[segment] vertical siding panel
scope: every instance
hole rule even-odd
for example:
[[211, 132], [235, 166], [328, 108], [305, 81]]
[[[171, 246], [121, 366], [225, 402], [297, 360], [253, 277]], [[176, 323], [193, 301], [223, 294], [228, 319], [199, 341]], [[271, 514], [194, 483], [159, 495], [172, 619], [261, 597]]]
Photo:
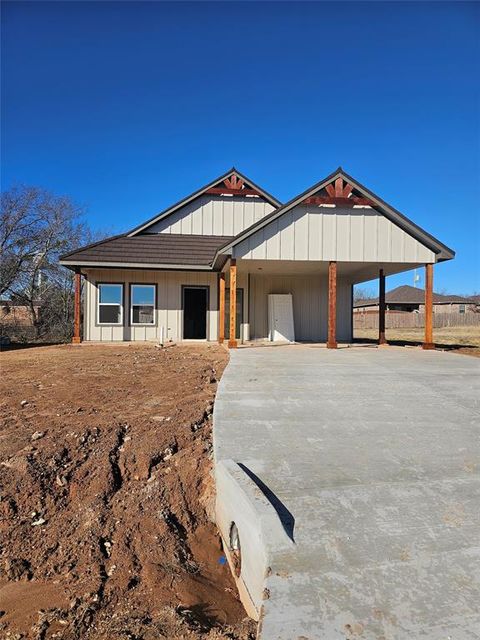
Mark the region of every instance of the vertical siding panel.
[[265, 208], [262, 203], [255, 203], [254, 206], [254, 220], [255, 222], [263, 218], [265, 214]]
[[229, 199], [224, 202], [224, 235], [233, 236], [234, 234], [234, 219], [233, 221], [234, 213], [234, 204], [232, 200], [233, 199]]
[[274, 260], [279, 259], [280, 255], [280, 238], [279, 234], [278, 221], [274, 221], [266, 226], [264, 230], [265, 239], [266, 245], [266, 258]]
[[192, 217], [193, 216], [189, 215], [184, 217], [181, 220], [181, 229], [180, 233], [185, 234], [191, 234], [192, 232]]
[[279, 218], [280, 246], [281, 255], [280, 256], [282, 260], [294, 260], [294, 230], [291, 210], [284, 215]]
[[365, 213], [364, 218], [364, 261], [377, 261], [377, 215], [370, 213]]
[[254, 222], [254, 209], [255, 207], [254, 203], [247, 199], [245, 202], [244, 207], [244, 218], [245, 228], [247, 228], [251, 226]]
[[389, 221], [385, 217], [381, 216], [378, 220], [378, 260], [381, 262], [390, 260], [390, 248]]
[[[327, 336], [327, 316], [328, 298], [327, 275], [323, 274], [289, 276], [252, 274], [251, 283], [252, 315], [250, 319], [252, 339], [268, 339], [268, 321], [267, 310], [269, 293], [291, 293], [293, 301], [295, 332], [297, 340], [315, 340], [325, 341]], [[349, 317], [350, 284], [339, 280], [339, 301], [342, 317], [339, 321], [339, 339], [349, 339], [350, 316]]]
[[346, 211], [339, 211], [337, 214], [336, 240], [337, 248], [336, 252], [337, 260], [342, 261], [346, 261], [350, 260], [350, 222], [351, 216]]
[[244, 223], [244, 200], [235, 200], [233, 203], [233, 235], [237, 235], [239, 233], [245, 228]]
[[212, 203], [213, 227], [213, 235], [224, 235], [223, 214], [223, 200], [213, 200]]
[[[214, 235], [222, 235], [237, 234], [272, 211], [273, 207], [269, 204], [256, 198], [244, 198], [223, 196], [203, 196], [188, 204], [150, 227], [147, 233], [176, 233]], [[224, 228], [232, 230], [225, 233]]]
[[323, 217], [323, 243], [322, 241], [323, 249], [323, 260], [336, 260], [336, 217], [332, 210], [324, 208]]
[[209, 200], [202, 206], [203, 216], [203, 229], [202, 233], [205, 235], [213, 235], [213, 208], [211, 200]]
[[309, 222], [308, 255], [309, 260], [321, 260], [321, 246], [322, 242], [321, 231], [321, 210], [313, 208], [312, 210], [307, 213]]
[[308, 215], [305, 207], [295, 207], [292, 213], [295, 237], [294, 248], [294, 260], [308, 260]]
[[192, 234], [203, 235], [203, 206], [194, 209], [191, 214], [192, 222]]
[[174, 216], [172, 224], [165, 229], [165, 232], [178, 234], [182, 232], [182, 223], [180, 218], [178, 215], [174, 214]]
[[266, 259], [266, 244], [264, 235], [264, 231], [265, 230], [261, 229], [255, 234], [255, 238], [250, 238], [250, 243], [251, 255], [252, 259]]
[[157, 310], [157, 319], [156, 326], [157, 330], [156, 334], [158, 339], [160, 339], [161, 331], [161, 327], [163, 327], [163, 338], [166, 342], [167, 337], [167, 333], [166, 326], [167, 328], [166, 313], [166, 304], [165, 295], [162, 276], [162, 272], [156, 272], [157, 294], [157, 300], [156, 304]]
[[391, 251], [390, 260], [394, 262], [402, 262], [402, 237], [403, 233], [401, 229], [395, 225], [390, 224], [391, 232]]
[[363, 214], [357, 213], [352, 213], [351, 220], [351, 244], [350, 259], [353, 261], [363, 261], [364, 251], [364, 218]]

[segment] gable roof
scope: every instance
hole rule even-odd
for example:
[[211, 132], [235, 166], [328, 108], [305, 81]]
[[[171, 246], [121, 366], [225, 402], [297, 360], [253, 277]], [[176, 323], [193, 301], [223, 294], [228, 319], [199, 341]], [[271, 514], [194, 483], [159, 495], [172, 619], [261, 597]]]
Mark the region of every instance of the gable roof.
[[[424, 304], [425, 300], [425, 290], [408, 285], [402, 285], [386, 293], [385, 298], [386, 303], [395, 304]], [[447, 304], [451, 303], [470, 304], [474, 303], [475, 299], [456, 295], [446, 295], [433, 293], [433, 300], [434, 304]], [[375, 306], [379, 304], [378, 296], [377, 298], [356, 301], [353, 306], [356, 308], [370, 306]]]
[[375, 208], [392, 222], [417, 240], [438, 255], [438, 261], [449, 260], [455, 256], [455, 252], [406, 217], [356, 180], [340, 168], [288, 202], [266, 216], [235, 236], [234, 240], [220, 249], [218, 253], [225, 253], [248, 237], [274, 220], [278, 218], [337, 179], [342, 178], [360, 193], [371, 201]]
[[140, 233], [152, 225], [172, 214], [182, 207], [201, 196], [207, 191], [234, 175], [235, 175], [250, 186], [256, 191], [269, 203], [277, 209], [281, 204], [275, 197], [257, 185], [251, 180], [240, 172], [233, 166], [229, 171], [214, 180], [156, 215], [147, 221], [136, 227], [125, 234], [131, 237]]
[[61, 256], [60, 264], [68, 267], [77, 266], [91, 267], [95, 266], [133, 268], [139, 267], [148, 268], [154, 268], [158, 267], [176, 269], [186, 269], [190, 268], [210, 270], [216, 252], [219, 247], [232, 239], [232, 237], [176, 234], [147, 234], [130, 237], [124, 234], [95, 243]]

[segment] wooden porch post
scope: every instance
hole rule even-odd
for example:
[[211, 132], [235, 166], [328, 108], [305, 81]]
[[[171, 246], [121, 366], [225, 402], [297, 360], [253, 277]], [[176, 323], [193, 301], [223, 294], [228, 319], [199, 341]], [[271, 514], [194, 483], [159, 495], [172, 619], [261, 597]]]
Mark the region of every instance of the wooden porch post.
[[425, 267], [425, 336], [423, 345], [423, 349], [434, 349], [435, 347], [433, 340], [433, 264], [426, 264]]
[[219, 344], [223, 344], [225, 336], [225, 272], [219, 272], [219, 317], [218, 340]]
[[79, 269], [76, 269], [74, 279], [74, 333], [72, 339], [72, 344], [81, 344], [80, 327], [81, 305], [81, 273]]
[[228, 348], [237, 348], [236, 329], [236, 280], [237, 272], [236, 259], [232, 258], [230, 262], [230, 319]]
[[336, 294], [337, 286], [337, 265], [336, 261], [329, 261], [328, 282], [328, 335], [327, 348], [335, 349], [337, 348], [336, 335], [336, 302], [337, 292]]
[[383, 345], [387, 344], [385, 333], [385, 312], [386, 308], [385, 299], [385, 279], [384, 270], [380, 268], [379, 275], [379, 329], [378, 344]]

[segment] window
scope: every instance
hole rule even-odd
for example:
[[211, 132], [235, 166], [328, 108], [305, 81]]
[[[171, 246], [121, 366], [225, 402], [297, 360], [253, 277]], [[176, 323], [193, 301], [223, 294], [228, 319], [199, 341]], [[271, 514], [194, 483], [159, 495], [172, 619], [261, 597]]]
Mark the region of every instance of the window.
[[98, 324], [121, 325], [123, 321], [123, 284], [112, 284], [98, 283]]
[[155, 285], [148, 285], [132, 284], [130, 292], [130, 320], [132, 325], [154, 325], [155, 321]]
[[465, 308], [466, 310], [465, 304], [460, 304], [459, 307], [459, 313], [464, 314], [465, 312]]

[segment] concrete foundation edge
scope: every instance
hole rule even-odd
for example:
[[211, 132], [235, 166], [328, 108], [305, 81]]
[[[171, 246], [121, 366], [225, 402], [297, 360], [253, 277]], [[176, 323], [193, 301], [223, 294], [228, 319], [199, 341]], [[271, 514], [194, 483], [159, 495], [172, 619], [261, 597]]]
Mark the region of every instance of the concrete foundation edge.
[[[269, 594], [265, 591], [266, 581], [271, 572], [275, 554], [291, 549], [294, 543], [285, 530], [276, 510], [259, 487], [248, 474], [247, 470], [229, 458], [217, 462], [215, 468], [216, 490], [216, 506], [215, 511], [216, 523], [222, 539], [227, 559], [237, 586], [240, 598], [248, 615], [258, 622], [261, 618], [264, 598]], [[236, 525], [240, 540], [241, 556], [240, 575], [235, 574], [236, 561], [230, 545], [230, 533], [232, 522]]]

